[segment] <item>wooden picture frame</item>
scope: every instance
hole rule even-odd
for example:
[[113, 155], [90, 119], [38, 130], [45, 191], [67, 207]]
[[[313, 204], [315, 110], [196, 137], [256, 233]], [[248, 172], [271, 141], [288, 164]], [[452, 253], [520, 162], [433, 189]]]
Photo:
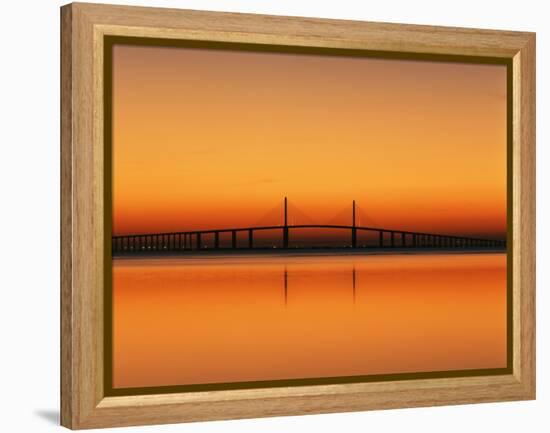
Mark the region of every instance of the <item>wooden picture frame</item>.
[[[531, 33], [289, 17], [74, 3], [61, 7], [61, 379], [61, 425], [74, 429], [273, 416], [533, 399], [535, 395], [535, 34]], [[513, 200], [507, 207], [511, 217], [512, 313], [512, 373], [482, 376], [431, 378], [375, 382], [331, 384], [106, 397], [104, 385], [104, 304], [105, 250], [110, 247], [110, 239], [106, 240], [105, 228], [109, 223], [105, 212], [104, 175], [106, 156], [104, 152], [104, 43], [106, 35], [321, 48], [424, 55], [441, 55], [506, 59], [511, 66], [512, 120], [509, 131], [512, 141], [509, 165]]]

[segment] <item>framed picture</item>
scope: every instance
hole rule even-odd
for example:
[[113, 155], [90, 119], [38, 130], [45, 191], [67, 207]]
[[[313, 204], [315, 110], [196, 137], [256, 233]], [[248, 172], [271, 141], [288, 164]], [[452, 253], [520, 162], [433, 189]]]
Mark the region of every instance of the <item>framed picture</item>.
[[535, 399], [535, 34], [528, 33], [72, 3], [61, 8], [62, 87], [61, 162], [62, 221], [61, 318], [61, 424], [72, 429], [528, 399]]

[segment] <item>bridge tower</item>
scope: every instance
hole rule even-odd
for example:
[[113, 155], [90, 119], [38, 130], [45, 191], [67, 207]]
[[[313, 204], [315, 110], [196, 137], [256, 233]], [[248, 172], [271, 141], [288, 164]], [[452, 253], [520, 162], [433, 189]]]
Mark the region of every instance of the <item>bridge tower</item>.
[[283, 236], [283, 248], [287, 249], [289, 246], [289, 237], [288, 218], [288, 214], [287, 197], [284, 197], [284, 215]]
[[357, 246], [357, 239], [356, 218], [356, 204], [355, 200], [353, 200], [352, 205], [352, 225], [351, 234], [352, 248], [356, 248]]

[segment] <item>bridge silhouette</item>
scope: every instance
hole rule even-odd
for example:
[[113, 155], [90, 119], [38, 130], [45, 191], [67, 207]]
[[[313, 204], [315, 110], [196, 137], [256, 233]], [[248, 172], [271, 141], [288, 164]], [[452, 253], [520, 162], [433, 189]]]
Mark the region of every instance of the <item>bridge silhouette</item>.
[[[286, 196], [283, 203], [284, 207], [282, 224], [245, 227], [197, 230], [174, 232], [122, 235], [112, 237], [112, 251], [113, 255], [131, 253], [191, 252], [218, 250], [243, 250], [266, 249], [266, 247], [260, 248], [255, 245], [255, 234], [262, 231], [277, 230], [281, 233], [281, 247], [270, 247], [286, 250], [306, 249], [320, 247], [298, 247], [291, 244], [291, 231], [301, 229], [316, 229], [341, 230], [349, 232], [349, 243], [341, 247], [350, 249], [371, 248], [383, 249], [392, 248], [438, 248], [442, 249], [467, 248], [502, 248], [506, 247], [506, 241], [471, 237], [410, 231], [357, 225], [355, 199], [352, 203], [351, 225], [331, 224], [289, 224], [288, 217], [288, 202]], [[358, 244], [358, 236], [360, 232], [375, 233], [375, 244]], [[221, 234], [231, 234], [231, 247], [221, 248], [220, 239]], [[238, 246], [237, 238], [239, 233], [246, 233], [248, 241], [246, 246]], [[206, 236], [213, 236], [213, 248], [208, 247], [205, 241]]]

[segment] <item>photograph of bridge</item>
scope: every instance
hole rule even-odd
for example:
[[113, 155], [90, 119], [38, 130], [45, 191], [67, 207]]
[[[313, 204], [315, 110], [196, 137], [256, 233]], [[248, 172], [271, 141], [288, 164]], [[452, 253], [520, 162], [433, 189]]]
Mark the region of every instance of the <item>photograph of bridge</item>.
[[112, 125], [107, 148], [111, 155], [110, 191], [111, 223], [106, 241], [110, 243], [109, 327], [112, 331], [112, 388], [123, 394], [207, 389], [218, 389], [393, 378], [497, 373], [508, 366], [508, 234], [507, 66], [468, 59], [407, 58], [323, 49], [196, 43], [167, 40], [144, 43], [140, 38], [121, 38], [112, 48], [107, 99]]
[[[294, 253], [301, 250], [322, 250], [334, 247], [328, 239], [325, 245], [314, 247], [310, 245], [292, 246], [290, 240], [291, 230], [323, 229], [331, 231], [342, 231], [349, 232], [349, 242], [345, 242], [339, 247], [356, 250], [361, 249], [370, 249], [372, 253], [389, 248], [410, 248], [471, 249], [504, 249], [506, 245], [505, 240], [485, 239], [471, 237], [406, 231], [363, 226], [357, 224], [356, 217], [356, 202], [352, 201], [351, 224], [347, 225], [323, 224], [289, 224], [287, 199], [285, 196], [282, 221], [280, 225], [198, 230], [167, 233], [152, 233], [133, 235], [113, 236], [112, 241], [112, 251], [115, 256], [132, 254], [145, 255], [159, 253], [174, 253], [221, 252], [235, 252], [239, 250], [272, 250], [277, 249]], [[254, 234], [259, 232], [276, 230], [281, 232], [280, 242], [276, 242], [266, 246], [259, 246], [254, 243]], [[358, 242], [358, 232], [369, 232], [376, 235], [376, 242]], [[220, 244], [220, 235], [231, 234], [231, 244], [223, 248]], [[237, 241], [239, 233], [244, 233], [246, 237], [246, 244], [239, 246]], [[213, 239], [213, 244], [210, 248], [204, 241], [208, 235]]]

